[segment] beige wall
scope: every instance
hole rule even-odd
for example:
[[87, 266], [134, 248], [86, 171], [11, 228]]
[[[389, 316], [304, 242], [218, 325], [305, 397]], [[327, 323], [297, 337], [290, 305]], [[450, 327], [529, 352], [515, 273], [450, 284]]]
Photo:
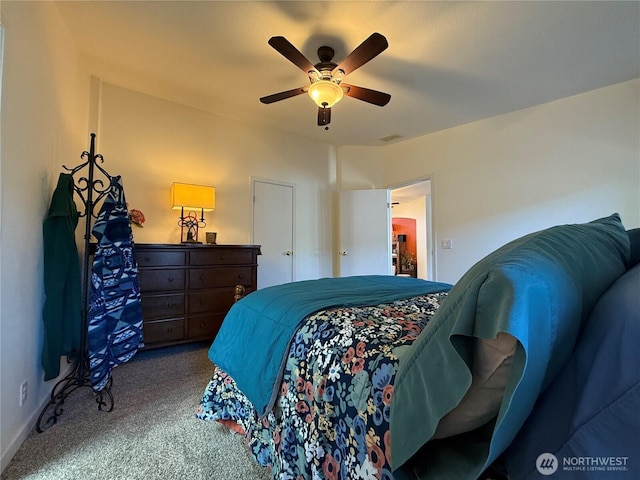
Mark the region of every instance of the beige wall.
[[[42, 225], [62, 164], [74, 165], [80, 162], [79, 153], [86, 147], [87, 101], [88, 86], [82, 81], [75, 55], [75, 48], [53, 5], [46, 2], [4, 2], [0, 3], [0, 18], [5, 31], [2, 91], [0, 200], [0, 245], [2, 262], [0, 266], [0, 442], [3, 468], [33, 425], [41, 407], [53, 384], [44, 382], [39, 360], [42, 342], [42, 326], [41, 311], [43, 303], [42, 267]], [[24, 406], [19, 406], [19, 386], [24, 381], [28, 381], [28, 398]]]
[[179, 212], [170, 209], [169, 194], [171, 183], [177, 182], [216, 186], [216, 210], [206, 215], [208, 225], [205, 230], [217, 232], [217, 242], [223, 244], [245, 244], [251, 242], [252, 218], [251, 177], [287, 182], [296, 186], [295, 211], [295, 279], [300, 280], [331, 275], [331, 200], [336, 181], [329, 172], [330, 146], [267, 129], [260, 128], [103, 82], [101, 90], [98, 139], [100, 152], [105, 158], [105, 167], [111, 175], [122, 175], [126, 198], [131, 208], [142, 210], [147, 219], [143, 229], [134, 228], [134, 240], [139, 243], [180, 243], [180, 230], [177, 224]]
[[[432, 177], [433, 216], [436, 238], [437, 281], [455, 282], [470, 266], [492, 250], [517, 237], [555, 224], [582, 222], [619, 212], [627, 229], [640, 226], [640, 80], [635, 80], [384, 147], [339, 147], [338, 154], [343, 170], [343, 183], [357, 188], [384, 187], [415, 178]], [[358, 175], [349, 176], [355, 165], [361, 166], [364, 158], [371, 158], [373, 168], [382, 164], [381, 180], [375, 180], [375, 173], [363, 181]], [[453, 250], [439, 249], [439, 239], [452, 239]]]

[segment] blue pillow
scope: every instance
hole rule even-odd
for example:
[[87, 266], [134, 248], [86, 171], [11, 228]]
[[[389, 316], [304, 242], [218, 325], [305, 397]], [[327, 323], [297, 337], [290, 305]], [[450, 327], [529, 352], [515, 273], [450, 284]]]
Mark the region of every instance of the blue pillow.
[[[538, 458], [545, 453], [549, 459], [546, 467], [558, 469], [557, 477], [576, 480], [608, 478], [640, 478], [640, 463], [637, 458], [640, 447], [640, 417], [637, 410], [640, 405], [640, 350], [637, 345], [640, 334], [640, 266], [636, 266], [618, 279], [602, 296], [594, 308], [578, 338], [575, 350], [566, 366], [536, 403], [535, 409], [503, 456], [511, 480], [541, 478]], [[585, 461], [597, 460], [598, 464], [585, 468]]]
[[[593, 307], [598, 298], [625, 270], [629, 257], [629, 238], [617, 213], [586, 224], [557, 226], [514, 240], [486, 257], [471, 268], [453, 288], [434, 317], [405, 356], [401, 357], [391, 407], [391, 458], [394, 476], [459, 480], [474, 479], [508, 446], [531, 411], [537, 397], [551, 381], [568, 359], [581, 324]], [[502, 331], [518, 339], [511, 370], [498, 416], [494, 421], [472, 432], [430, 442], [441, 418], [458, 405], [470, 386], [474, 339], [493, 339]]]

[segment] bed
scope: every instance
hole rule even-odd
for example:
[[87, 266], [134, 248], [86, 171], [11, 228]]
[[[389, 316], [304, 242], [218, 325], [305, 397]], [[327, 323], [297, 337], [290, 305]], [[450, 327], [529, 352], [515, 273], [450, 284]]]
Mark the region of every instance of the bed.
[[[409, 479], [543, 478], [554, 466], [564, 474], [588, 472], [566, 468], [575, 459], [614, 457], [618, 473], [640, 468], [629, 449], [638, 448], [640, 425], [630, 410], [637, 410], [640, 357], [631, 343], [637, 341], [639, 305], [635, 291], [639, 278], [637, 233], [626, 232], [617, 214], [585, 224], [561, 225], [514, 240], [478, 262], [454, 286], [404, 277], [371, 276], [313, 280], [257, 290], [232, 307], [208, 353], [215, 371], [205, 390], [196, 416], [204, 420], [216, 421], [243, 435], [255, 460], [270, 469], [274, 479]], [[594, 393], [602, 382], [594, 372], [609, 372], [606, 395]], [[619, 312], [619, 328], [609, 328], [613, 310]], [[550, 424], [552, 416], [564, 419]], [[601, 411], [610, 412], [605, 422]]]

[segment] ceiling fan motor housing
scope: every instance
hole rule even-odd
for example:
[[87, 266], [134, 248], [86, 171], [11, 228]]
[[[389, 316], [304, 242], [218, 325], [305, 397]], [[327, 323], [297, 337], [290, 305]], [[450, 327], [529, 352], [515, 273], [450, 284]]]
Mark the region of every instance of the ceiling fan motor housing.
[[325, 80], [332, 80], [338, 83], [342, 80], [342, 75], [338, 76], [333, 76], [332, 73], [338, 65], [332, 61], [334, 54], [334, 49], [328, 46], [322, 46], [318, 48], [317, 52], [320, 62], [314, 65], [315, 69], [308, 72], [310, 80], [312, 83], [320, 79]]

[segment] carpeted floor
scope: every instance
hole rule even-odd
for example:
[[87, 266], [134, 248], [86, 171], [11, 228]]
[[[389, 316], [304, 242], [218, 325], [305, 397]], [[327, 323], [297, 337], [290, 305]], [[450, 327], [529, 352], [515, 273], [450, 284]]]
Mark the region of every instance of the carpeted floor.
[[232, 434], [215, 422], [206, 422], [195, 418], [195, 412], [212, 372], [212, 366], [207, 357], [207, 344], [192, 344], [183, 346], [140, 352], [129, 362], [114, 369], [112, 390], [115, 400], [113, 412], [98, 412], [92, 391], [88, 388], [77, 389], [65, 402], [63, 414], [55, 425], [41, 434], [34, 432], [29, 435], [1, 476], [2, 480], [264, 480], [270, 479], [269, 471], [254, 463], [241, 435]]

